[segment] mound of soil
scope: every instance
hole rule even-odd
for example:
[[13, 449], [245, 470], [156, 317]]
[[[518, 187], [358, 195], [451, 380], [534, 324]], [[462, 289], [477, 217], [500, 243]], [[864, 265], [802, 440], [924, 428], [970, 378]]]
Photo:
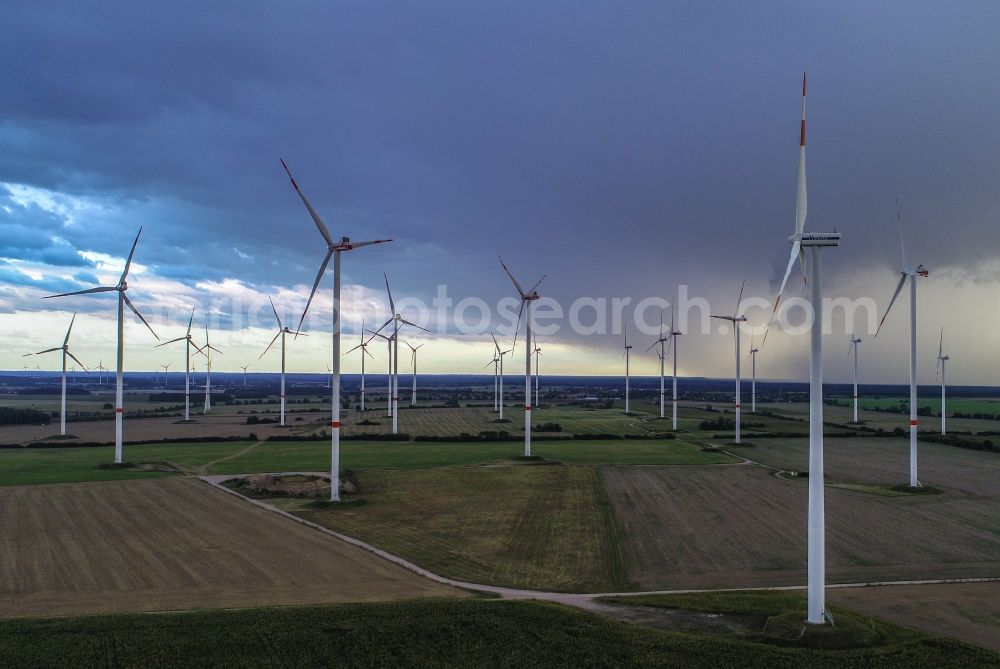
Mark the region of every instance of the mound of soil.
[[[225, 482], [227, 486], [250, 497], [269, 497], [273, 496], [326, 499], [330, 497], [330, 478], [325, 476], [302, 474], [255, 474]], [[347, 471], [341, 473], [340, 492], [349, 495], [358, 493], [359, 488], [357, 480], [352, 473]]]

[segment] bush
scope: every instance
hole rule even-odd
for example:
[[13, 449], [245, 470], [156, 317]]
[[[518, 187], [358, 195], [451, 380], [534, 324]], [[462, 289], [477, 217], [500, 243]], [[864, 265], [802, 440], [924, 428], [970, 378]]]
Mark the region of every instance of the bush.
[[558, 423], [551, 422], [547, 423], [543, 423], [533, 426], [533, 430], [539, 432], [561, 432], [563, 427]]

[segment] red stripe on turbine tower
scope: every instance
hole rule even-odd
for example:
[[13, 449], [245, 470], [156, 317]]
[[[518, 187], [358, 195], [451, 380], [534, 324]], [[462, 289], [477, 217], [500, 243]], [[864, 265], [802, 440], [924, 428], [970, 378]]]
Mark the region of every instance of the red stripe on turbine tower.
[[910, 420], [909, 423], [912, 426], [917, 426], [918, 424], [918, 420]]
[[335, 428], [339, 428], [342, 426], [341, 425], [340, 421], [331, 421], [330, 425]]

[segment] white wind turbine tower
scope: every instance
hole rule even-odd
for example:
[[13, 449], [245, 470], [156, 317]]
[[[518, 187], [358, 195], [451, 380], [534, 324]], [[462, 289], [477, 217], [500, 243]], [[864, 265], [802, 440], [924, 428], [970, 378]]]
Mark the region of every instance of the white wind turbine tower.
[[[806, 160], [806, 79], [804, 73], [802, 87], [802, 116], [800, 128], [800, 148], [796, 208], [795, 232], [789, 239], [792, 245], [789, 261], [775, 303], [772, 319], [777, 312], [780, 300], [790, 274], [797, 260], [805, 272], [808, 264], [808, 284], [811, 290], [810, 301], [813, 313], [813, 320], [810, 329], [811, 344], [810, 367], [810, 418], [808, 506], [808, 623], [823, 624], [829, 619], [825, 607], [825, 527], [823, 434], [822, 297], [821, 250], [825, 247], [838, 247], [840, 240], [840, 233], [804, 233], [804, 227], [807, 213]], [[804, 251], [807, 247], [809, 251], [808, 263], [805, 262]]]
[[759, 351], [759, 348], [754, 346], [753, 342], [753, 338], [751, 335], [751, 348], [748, 355], [751, 359], [752, 365], [751, 406], [751, 413], [756, 414], [756, 356]]
[[625, 404], [624, 411], [627, 416], [630, 412], [630, 351], [633, 347], [628, 343], [627, 334], [627, 326], [623, 321], [624, 348], [623, 357], [625, 364]]
[[206, 414], [210, 412], [211, 408], [211, 398], [210, 375], [212, 368], [212, 357], [211, 355], [213, 351], [222, 355], [221, 351], [210, 344], [209, 339], [209, 330], [206, 322], [205, 329], [206, 345], [199, 350], [206, 358], [206, 370], [205, 395], [203, 413]]
[[658, 339], [647, 348], [647, 352], [651, 350], [658, 345], [660, 350], [656, 353], [660, 363], [660, 390], [659, 397], [660, 419], [665, 418], [665, 365], [666, 353], [665, 344], [669, 341], [670, 337], [664, 335], [662, 313], [661, 314], [660, 333]]
[[390, 241], [390, 239], [383, 239], [359, 242], [353, 242], [347, 237], [341, 237], [340, 241], [335, 242], [328, 229], [301, 190], [284, 161], [282, 165], [289, 177], [293, 186], [303, 202], [327, 245], [327, 252], [316, 278], [308, 301], [296, 332], [301, 331], [301, 327], [313, 297], [332, 256], [334, 263], [333, 312], [332, 339], [333, 343], [332, 358], [333, 379], [331, 392], [332, 396], [331, 409], [331, 501], [339, 501], [339, 464], [340, 422], [340, 359], [341, 355], [340, 336], [341, 324], [340, 320], [341, 304], [340, 298], [341, 286], [341, 253], [363, 247]]
[[190, 380], [191, 358], [191, 347], [193, 346], [196, 352], [202, 353], [202, 349], [195, 344], [192, 339], [191, 330], [193, 322], [194, 309], [192, 309], [185, 336], [170, 340], [157, 345], [158, 347], [181, 341], [185, 342], [185, 408], [184, 421], [190, 421]]
[[858, 411], [858, 402], [859, 398], [858, 393], [859, 345], [862, 341], [862, 338], [856, 338], [852, 332], [848, 354], [849, 356], [853, 350], [854, 355], [853, 364], [853, 422], [857, 424], [859, 420]]
[[524, 450], [524, 456], [531, 456], [531, 360], [533, 339], [532, 334], [532, 317], [531, 304], [540, 298], [537, 289], [546, 276], [542, 276], [530, 290], [526, 292], [521, 285], [513, 276], [503, 261], [499, 259], [503, 268], [513, 283], [519, 294], [521, 301], [521, 307], [519, 311], [518, 322], [515, 328], [514, 337], [511, 352], [514, 350], [522, 311], [525, 312], [526, 332], [525, 343], [525, 362], [524, 433], [525, 437]]
[[734, 444], [741, 444], [741, 386], [740, 365], [741, 361], [740, 350], [740, 323], [745, 322], [747, 318], [739, 313], [742, 300], [742, 296], [745, 285], [745, 279], [742, 284], [734, 312], [733, 316], [726, 316], [712, 315], [713, 318], [732, 322], [735, 341], [735, 432]]
[[897, 201], [897, 219], [899, 230], [902, 260], [901, 276], [889, 305], [879, 324], [875, 335], [876, 339], [884, 322], [907, 280], [910, 279], [910, 435], [910, 471], [909, 484], [911, 488], [919, 487], [917, 453], [918, 426], [917, 413], [917, 320], [916, 281], [918, 277], [927, 277], [929, 272], [922, 264], [914, 268], [907, 263], [903, 239], [902, 222]]
[[34, 353], [26, 354], [24, 357], [58, 351], [62, 352], [61, 397], [60, 422], [60, 436], [66, 436], [66, 403], [67, 377], [66, 368], [67, 356], [78, 363], [86, 371], [90, 371], [69, 351], [68, 344], [76, 314], [74, 312], [62, 345]]
[[159, 338], [136, 308], [126, 294], [128, 287], [126, 280], [142, 228], [141, 227], [134, 241], [121, 276], [118, 283], [114, 286], [97, 287], [79, 291], [48, 296], [42, 299], [105, 292], [118, 292], [117, 329], [116, 400], [115, 405], [115, 463], [119, 465], [122, 461], [123, 423], [123, 397], [124, 337], [124, 307], [127, 306], [146, 326], [158, 341]]
[[164, 371], [164, 382], [163, 387], [166, 388], [168, 384], [168, 370], [172, 363], [167, 363], [161, 366]]
[[535, 393], [535, 407], [539, 406], [539, 357], [540, 359], [542, 349], [537, 344], [537, 336], [535, 336], [534, 341], [533, 353], [535, 356], [534, 379]]
[[946, 369], [946, 363], [951, 357], [943, 354], [943, 328], [942, 326], [939, 342], [939, 354], [937, 358], [937, 364], [940, 375], [941, 393], [941, 435], [946, 434], [946, 379], [945, 375]]
[[392, 434], [398, 434], [398, 353], [399, 331], [402, 325], [409, 325], [425, 332], [430, 331], [405, 319], [396, 311], [388, 281], [387, 274], [384, 273], [385, 280], [392, 317], [388, 320], [374, 333], [379, 334], [381, 330], [391, 324], [393, 325], [392, 344], [392, 371], [390, 379], [390, 386], [392, 413]]
[[247, 372], [249, 365], [240, 365], [240, 367], [243, 371], [243, 386], [246, 387], [247, 385]]
[[411, 350], [411, 368], [412, 372], [411, 377], [412, 382], [411, 399], [411, 407], [416, 405], [417, 373], [417, 350], [423, 346], [423, 344], [419, 344], [418, 346], [414, 347], [406, 341], [405, 343]]
[[503, 360], [504, 356], [513, 352], [513, 348], [506, 350], [501, 350], [495, 336], [491, 332], [495, 347], [495, 355], [499, 362], [499, 378], [498, 401], [499, 418], [503, 419], [504, 399], [504, 383]]
[[367, 349], [368, 343], [364, 340], [365, 327], [364, 329], [364, 318], [362, 322], [361, 342], [356, 346], [345, 352], [344, 356], [356, 350], [361, 349], [361, 372], [360, 395], [360, 409], [363, 413], [366, 409], [366, 392], [365, 379], [366, 375], [365, 366], [365, 356], [375, 358]]
[[289, 328], [283, 325], [272, 301], [269, 295], [269, 301], [276, 319], [278, 326], [278, 331], [265, 350], [260, 356], [259, 361], [264, 356], [278, 339], [280, 336], [281, 342], [281, 362], [280, 385], [280, 426], [285, 426], [286, 400], [286, 335], [291, 334], [296, 337], [300, 334], [308, 336], [302, 333], [294, 332]]
[[99, 384], [103, 384], [104, 377], [104, 373], [109, 369], [103, 366], [103, 361], [101, 360], [96, 368], [100, 372], [99, 379]]

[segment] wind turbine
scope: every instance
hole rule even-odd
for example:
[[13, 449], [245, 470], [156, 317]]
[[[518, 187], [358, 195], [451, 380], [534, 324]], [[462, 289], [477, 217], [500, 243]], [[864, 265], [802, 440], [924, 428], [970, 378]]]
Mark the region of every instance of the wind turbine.
[[539, 358], [540, 358], [542, 349], [537, 344], [537, 335], [534, 339], [534, 343], [533, 352], [535, 356], [534, 381], [535, 385], [535, 407], [539, 406]]
[[848, 354], [849, 356], [853, 349], [854, 356], [853, 367], [853, 421], [855, 424], [859, 422], [858, 411], [858, 369], [859, 345], [863, 340], [860, 338], [856, 338], [852, 332]]
[[492, 359], [483, 366], [487, 369], [490, 365], [494, 365], [494, 411], [498, 411], [498, 365], [500, 360], [495, 347], [493, 354]]
[[879, 324], [875, 335], [876, 339], [884, 322], [907, 280], [910, 279], [910, 417], [909, 421], [910, 431], [910, 478], [909, 483], [911, 488], [919, 487], [917, 442], [918, 436], [917, 403], [917, 365], [916, 360], [917, 350], [917, 323], [916, 278], [921, 277], [927, 277], [929, 272], [922, 264], [915, 267], [909, 265], [906, 258], [902, 227], [902, 221], [897, 202], [897, 218], [900, 240], [902, 260], [901, 276], [889, 305]]
[[193, 346], [197, 352], [201, 353], [202, 349], [195, 344], [192, 339], [191, 330], [193, 322], [194, 309], [192, 309], [187, 330], [185, 336], [170, 340], [157, 345], [158, 347], [181, 341], [185, 341], [185, 411], [184, 420], [189, 422], [190, 418], [189, 412], [190, 402], [190, 385], [191, 347]]
[[951, 357], [943, 354], [943, 328], [942, 326], [939, 342], [939, 354], [937, 358], [937, 365], [940, 373], [941, 393], [941, 435], [946, 434], [946, 381], [945, 374], [946, 363]]
[[751, 358], [752, 366], [751, 407], [751, 413], [756, 414], [756, 356], [759, 351], [759, 348], [754, 346], [753, 342], [753, 338], [751, 335], [751, 348], [748, 355]]
[[391, 335], [387, 336], [380, 333], [369, 330], [368, 332], [373, 336], [368, 339], [369, 344], [374, 337], [378, 337], [386, 341], [387, 347], [387, 377], [388, 381], [387, 400], [387, 416], [391, 417], [393, 415], [392, 396], [392, 368], [393, 356], [392, 352], [393, 336]]
[[399, 331], [402, 325], [409, 325], [425, 332], [430, 331], [405, 319], [396, 311], [389, 284], [387, 274], [384, 274], [388, 297], [392, 316], [377, 330], [376, 334], [389, 325], [393, 324], [392, 345], [392, 371], [390, 381], [390, 387], [392, 411], [392, 434], [398, 434], [398, 351]]
[[301, 331], [301, 327], [313, 297], [332, 256], [334, 269], [332, 335], [333, 348], [332, 353], [332, 367], [333, 373], [331, 411], [331, 501], [339, 501], [339, 468], [340, 420], [341, 401], [340, 396], [340, 332], [341, 324], [340, 319], [341, 303], [340, 299], [341, 279], [341, 253], [362, 247], [392, 241], [387, 239], [353, 242], [345, 236], [335, 243], [327, 228], [298, 185], [287, 166], [282, 159], [282, 164], [293, 185], [327, 245], [327, 252], [314, 282], [310, 296], [296, 332]]
[[656, 354], [660, 362], [660, 391], [659, 396], [660, 418], [665, 418], [665, 385], [664, 381], [665, 375], [665, 365], [666, 353], [665, 344], [670, 340], [669, 336], [664, 337], [662, 313], [661, 314], [660, 333], [658, 339], [651, 344], [646, 350], [648, 352], [658, 345], [660, 349]]
[[623, 357], [625, 364], [625, 413], [627, 416], [630, 412], [630, 353], [632, 346], [628, 344], [627, 333], [627, 325], [623, 322], [624, 348]]
[[280, 426], [285, 426], [286, 398], [286, 335], [292, 334], [297, 337], [300, 333], [294, 332], [286, 326], [283, 326], [272, 300], [269, 295], [269, 301], [276, 319], [278, 326], [278, 331], [265, 350], [260, 356], [259, 361], [264, 356], [278, 339], [280, 336], [281, 342], [281, 363], [280, 386]]
[[249, 365], [241, 365], [240, 367], [243, 371], [243, 386], [246, 387], [247, 385], [247, 372]]
[[[684, 334], [675, 328], [674, 324], [673, 305], [672, 307], [670, 340], [670, 344], [673, 348], [673, 356], [672, 361], [673, 365], [672, 376], [672, 431], [678, 431], [678, 421], [677, 412], [678, 404], [677, 381], [677, 359], [678, 355], [677, 342], [677, 337]], [[671, 352], [668, 348], [667, 355]]]
[[96, 368], [100, 372], [99, 379], [99, 384], [103, 384], [104, 376], [104, 372], [108, 371], [108, 368], [104, 367], [101, 360]]
[[166, 388], [168, 383], [168, 370], [172, 363], [168, 363], [160, 366], [164, 369], [164, 383], [163, 387]]
[[157, 340], [159, 339], [148, 323], [133, 304], [126, 294], [128, 287], [126, 280], [142, 228], [141, 227], [133, 243], [122, 274], [118, 283], [114, 286], [97, 287], [79, 291], [48, 296], [42, 299], [105, 292], [118, 292], [117, 329], [117, 357], [116, 380], [115, 424], [115, 463], [119, 465], [122, 461], [123, 423], [123, 385], [124, 307], [127, 306], [146, 326]]
[[364, 340], [365, 327], [364, 329], [364, 318], [362, 322], [361, 342], [356, 346], [347, 351], [344, 356], [356, 350], [361, 349], [361, 374], [360, 397], [360, 408], [363, 413], [366, 409], [366, 399], [365, 378], [366, 374], [365, 369], [365, 356], [375, 358], [367, 349], [368, 343]]
[[739, 313], [742, 300], [742, 296], [745, 285], [745, 278], [740, 290], [733, 316], [727, 316], [711, 315], [712, 318], [729, 321], [733, 324], [733, 329], [735, 341], [735, 433], [734, 443], [741, 444], [741, 386], [740, 365], [741, 361], [740, 350], [740, 323], [744, 322], [748, 319]]
[[416, 406], [417, 370], [417, 350], [423, 346], [423, 344], [413, 347], [409, 342], [405, 342], [407, 346], [411, 349], [412, 386], [411, 397], [411, 406]]
[[[825, 606], [825, 528], [823, 430], [822, 295], [821, 250], [825, 247], [838, 247], [840, 242], [840, 233], [805, 233], [804, 228], [807, 212], [806, 159], [806, 77], [803, 73], [799, 163], [794, 234], [789, 237], [792, 246], [788, 264], [776, 299], [772, 318], [777, 313], [778, 305], [790, 274], [797, 260], [803, 269], [803, 278], [808, 265], [808, 284], [811, 290], [810, 301], [812, 307], [810, 371], [810, 416], [808, 504], [808, 586], [807, 621], [812, 624], [824, 624], [828, 618]], [[806, 264], [804, 248], [809, 250], [809, 260]]]
[[521, 303], [511, 351], [516, 347], [516, 342], [521, 316], [521, 312], [525, 312], [526, 332], [525, 343], [525, 376], [524, 433], [525, 437], [524, 450], [524, 456], [531, 456], [531, 374], [532, 336], [532, 322], [531, 303], [540, 299], [537, 289], [546, 276], [542, 276], [530, 290], [526, 292], [500, 258], [500, 263], [519, 293]]
[[209, 338], [209, 330], [206, 322], [205, 331], [206, 342], [205, 346], [198, 351], [206, 357], [206, 369], [205, 396], [203, 412], [205, 414], [209, 413], [211, 408], [210, 381], [210, 375], [212, 367], [212, 361], [211, 354], [213, 351], [217, 353], [222, 354], [220, 350], [210, 345]]
[[506, 350], [501, 350], [494, 334], [491, 332], [495, 347], [495, 358], [499, 363], [499, 377], [498, 401], [499, 419], [503, 419], [504, 399], [504, 383], [503, 360], [504, 356], [513, 352], [513, 348]]
[[81, 365], [85, 371], [89, 371], [69, 350], [68, 344], [76, 314], [74, 313], [68, 328], [62, 345], [34, 353], [25, 354], [24, 358], [33, 355], [39, 355], [50, 352], [61, 351], [62, 357], [61, 396], [60, 423], [60, 436], [66, 436], [66, 396], [67, 383], [66, 368], [67, 356]]

